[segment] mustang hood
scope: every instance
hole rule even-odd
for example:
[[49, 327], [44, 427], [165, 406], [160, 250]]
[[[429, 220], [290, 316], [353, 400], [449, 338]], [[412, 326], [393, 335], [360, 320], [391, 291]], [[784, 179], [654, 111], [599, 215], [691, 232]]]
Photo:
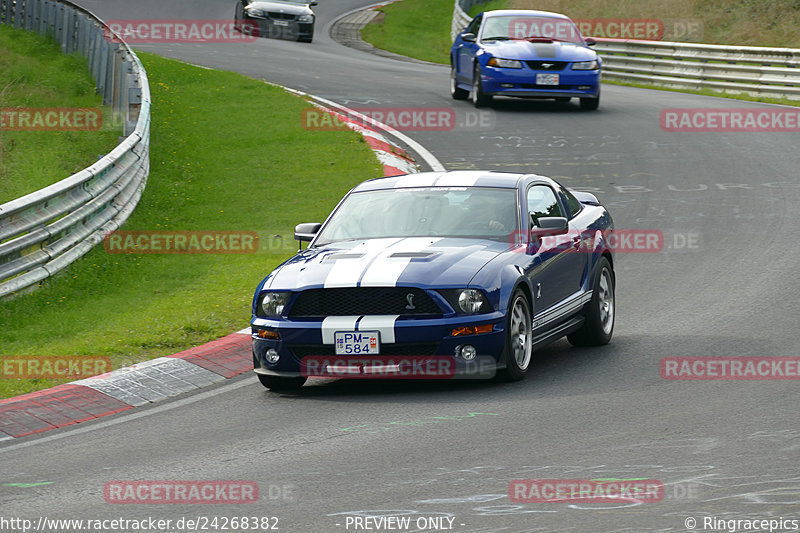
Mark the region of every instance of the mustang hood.
[[499, 254], [509, 249], [508, 243], [486, 240], [443, 238], [415, 238], [389, 238], [337, 243], [307, 250], [290, 259], [274, 272], [264, 285], [264, 289], [303, 290], [311, 288], [330, 287], [382, 286], [416, 286], [424, 288], [446, 288], [465, 287], [478, 271]]
[[519, 40], [512, 41], [496, 41], [483, 44], [484, 49], [493, 56], [508, 59], [523, 60], [544, 60], [551, 59], [557, 61], [588, 61], [597, 59], [597, 52], [580, 45], [556, 41], [549, 43], [542, 43]]

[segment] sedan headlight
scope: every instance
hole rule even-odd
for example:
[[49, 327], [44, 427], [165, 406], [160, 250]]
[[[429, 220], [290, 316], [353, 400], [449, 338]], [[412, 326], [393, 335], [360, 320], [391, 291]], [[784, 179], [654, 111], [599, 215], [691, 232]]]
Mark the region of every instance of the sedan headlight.
[[597, 60], [577, 62], [572, 65], [572, 70], [595, 70], [599, 69], [599, 65]]
[[314, 22], [314, 15], [310, 14], [306, 14], [304, 15], [300, 15], [297, 20], [301, 23], [310, 23]]
[[263, 292], [260, 297], [261, 298], [257, 310], [257, 316], [268, 317], [276, 317], [281, 316], [291, 294], [288, 292]]
[[490, 66], [500, 68], [505, 68], [522, 69], [522, 63], [517, 60], [497, 58], [493, 57], [488, 61], [487, 65]]
[[256, 8], [250, 7], [245, 9], [247, 10], [246, 11], [249, 16], [254, 17], [264, 17], [265, 13], [261, 10]]

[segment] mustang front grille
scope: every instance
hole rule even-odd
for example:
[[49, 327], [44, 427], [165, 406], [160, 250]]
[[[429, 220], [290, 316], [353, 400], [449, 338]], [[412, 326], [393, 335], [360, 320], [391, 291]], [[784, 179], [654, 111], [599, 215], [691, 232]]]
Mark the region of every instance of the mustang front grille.
[[290, 318], [304, 318], [334, 316], [377, 315], [430, 316], [441, 316], [443, 311], [426, 292], [418, 288], [400, 287], [354, 287], [346, 288], [312, 289], [301, 292], [297, 297], [288, 312]]
[[555, 71], [559, 71], [564, 69], [568, 63], [567, 62], [549, 61], [524, 61], [530, 68], [534, 70]]

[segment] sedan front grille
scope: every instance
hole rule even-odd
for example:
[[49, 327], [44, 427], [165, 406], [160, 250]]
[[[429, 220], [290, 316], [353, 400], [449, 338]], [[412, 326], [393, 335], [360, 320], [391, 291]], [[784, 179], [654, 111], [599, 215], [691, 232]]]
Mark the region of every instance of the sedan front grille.
[[442, 310], [424, 290], [412, 287], [353, 287], [349, 288], [312, 289], [300, 292], [288, 312], [290, 318], [306, 318], [332, 316], [378, 315], [427, 316], [442, 316]]
[[296, 20], [297, 16], [294, 14], [275, 12], [268, 12], [268, 16], [272, 19], [277, 20], [289, 20], [291, 21]]
[[549, 61], [526, 61], [527, 66], [533, 70], [554, 71], [559, 71], [564, 69], [568, 63], [567, 62]]

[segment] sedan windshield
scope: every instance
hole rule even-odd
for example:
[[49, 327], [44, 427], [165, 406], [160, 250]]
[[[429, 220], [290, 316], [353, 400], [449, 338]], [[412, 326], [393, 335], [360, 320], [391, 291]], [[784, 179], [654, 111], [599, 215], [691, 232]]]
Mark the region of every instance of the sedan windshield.
[[534, 40], [539, 39], [548, 39], [579, 44], [584, 44], [577, 27], [571, 20], [551, 17], [523, 16], [500, 16], [488, 17], [484, 22], [481, 41], [517, 39], [521, 40], [528, 39]]
[[334, 213], [318, 237], [316, 244], [322, 245], [338, 241], [393, 237], [459, 237], [482, 238], [507, 242], [518, 226], [516, 189], [484, 188], [473, 187], [463, 188], [430, 187], [426, 188], [405, 188], [351, 193]]

